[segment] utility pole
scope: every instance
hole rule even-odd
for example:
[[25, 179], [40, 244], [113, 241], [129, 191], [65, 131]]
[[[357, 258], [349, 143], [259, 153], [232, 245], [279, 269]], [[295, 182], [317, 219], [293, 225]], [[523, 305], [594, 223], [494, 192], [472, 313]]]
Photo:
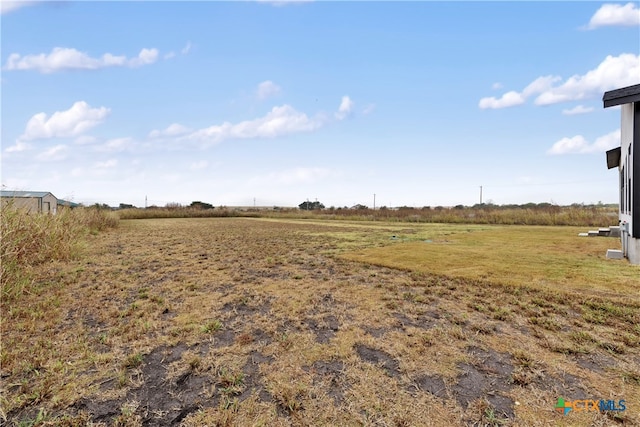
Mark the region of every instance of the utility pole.
[[145, 210], [147, 207], [147, 195], [145, 195]]
[[483, 201], [483, 187], [481, 184], [480, 189], [480, 205], [482, 205]]
[[373, 209], [375, 212], [376, 202], [376, 195], [374, 192], [373, 197]]

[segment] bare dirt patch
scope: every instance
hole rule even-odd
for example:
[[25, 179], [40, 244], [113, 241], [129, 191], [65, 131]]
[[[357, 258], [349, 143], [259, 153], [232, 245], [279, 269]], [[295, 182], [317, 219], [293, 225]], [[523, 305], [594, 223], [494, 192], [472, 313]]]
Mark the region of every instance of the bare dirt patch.
[[397, 377], [400, 375], [399, 368], [399, 363], [384, 351], [358, 344], [355, 347], [356, 352], [362, 360], [381, 368], [389, 375], [393, 377]]

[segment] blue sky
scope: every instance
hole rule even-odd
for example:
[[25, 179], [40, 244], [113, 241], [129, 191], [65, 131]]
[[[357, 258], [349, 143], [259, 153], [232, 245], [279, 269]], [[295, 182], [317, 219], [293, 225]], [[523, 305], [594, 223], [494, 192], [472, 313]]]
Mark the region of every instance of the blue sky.
[[603, 91], [640, 83], [640, 3], [560, 2], [54, 2], [1, 2], [2, 178], [3, 189], [48, 191], [76, 202], [143, 205], [188, 204], [195, 199], [218, 205], [295, 206], [309, 198], [331, 206], [373, 205], [374, 193], [377, 206], [441, 206], [477, 204], [483, 186], [483, 201], [499, 204], [546, 202], [559, 204], [617, 202], [618, 173], [606, 168], [604, 151], [619, 145], [620, 109], [602, 107]]

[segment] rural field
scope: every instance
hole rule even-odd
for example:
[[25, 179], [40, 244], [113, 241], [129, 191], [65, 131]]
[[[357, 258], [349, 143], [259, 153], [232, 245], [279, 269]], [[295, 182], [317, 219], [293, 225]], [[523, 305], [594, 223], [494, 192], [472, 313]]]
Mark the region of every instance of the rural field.
[[[1, 416], [7, 425], [184, 426], [581, 426], [640, 425], [640, 269], [623, 261], [605, 260], [606, 248], [620, 248], [618, 239], [577, 237], [586, 227], [473, 225], [271, 218], [175, 218], [120, 220], [117, 228], [86, 235], [84, 247], [68, 260], [40, 263], [33, 268], [34, 284], [22, 294], [2, 301]], [[566, 415], [555, 407], [559, 400], [586, 400], [624, 401], [625, 411], [570, 410]]]

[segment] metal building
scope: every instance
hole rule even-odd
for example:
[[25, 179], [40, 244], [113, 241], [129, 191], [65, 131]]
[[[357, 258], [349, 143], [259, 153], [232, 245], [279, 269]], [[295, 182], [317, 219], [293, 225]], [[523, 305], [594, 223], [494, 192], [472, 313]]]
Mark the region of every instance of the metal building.
[[32, 213], [48, 213], [55, 214], [57, 210], [58, 200], [52, 193], [48, 192], [24, 191], [10, 191], [2, 190], [0, 195], [3, 209], [7, 205], [11, 204], [13, 206], [20, 209], [24, 209]]

